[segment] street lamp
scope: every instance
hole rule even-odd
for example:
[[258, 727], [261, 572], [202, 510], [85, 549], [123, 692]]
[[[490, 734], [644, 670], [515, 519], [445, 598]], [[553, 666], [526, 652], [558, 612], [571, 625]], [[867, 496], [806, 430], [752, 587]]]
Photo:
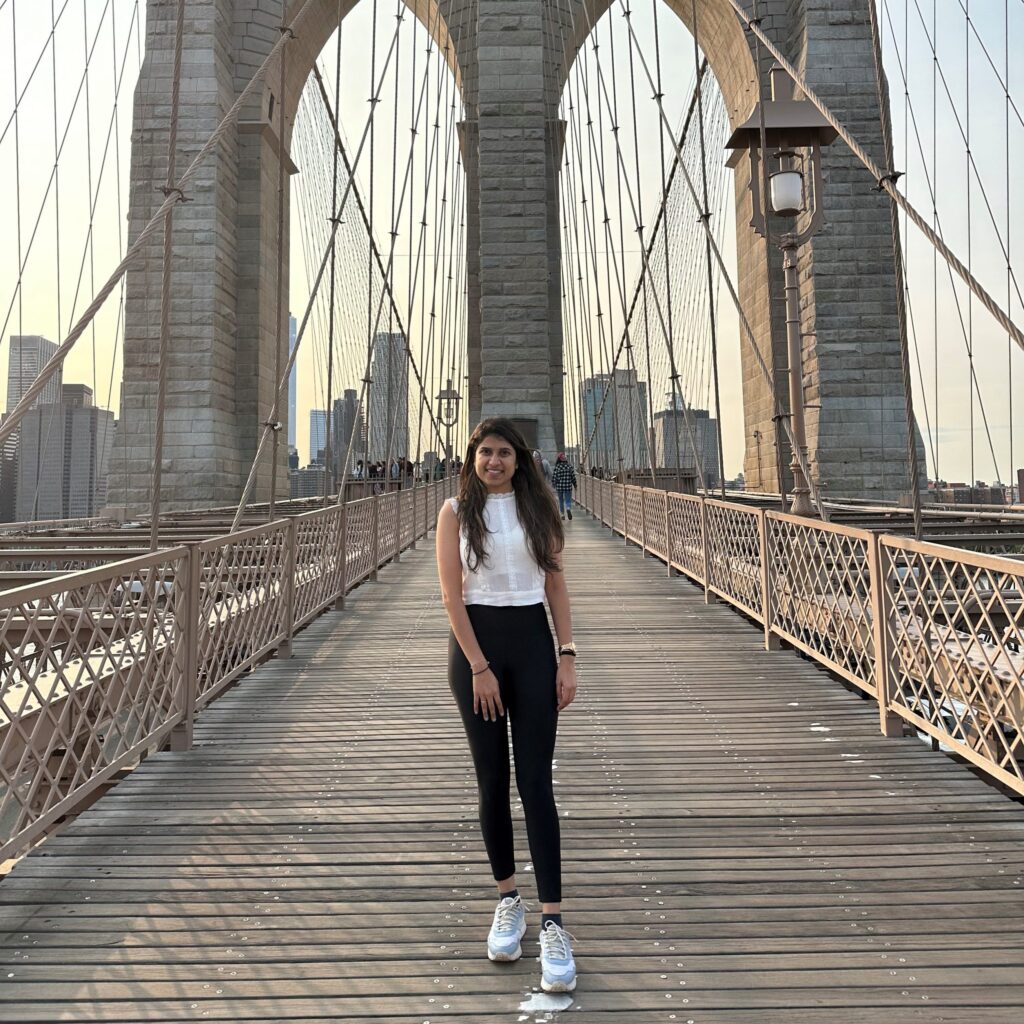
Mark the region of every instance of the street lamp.
[[[768, 238], [768, 213], [793, 221], [793, 230], [783, 233], [779, 240], [785, 274], [786, 321], [789, 374], [789, 391], [793, 454], [791, 464], [793, 479], [791, 513], [798, 515], [812, 515], [810, 491], [801, 466], [799, 454], [806, 460], [807, 453], [803, 395], [802, 343], [800, 325], [798, 251], [824, 224], [821, 146], [830, 145], [838, 133], [810, 101], [796, 98], [794, 82], [779, 65], [770, 70], [772, 100], [756, 106], [751, 116], [733, 134], [725, 146], [734, 151], [727, 164], [734, 169], [741, 161], [745, 150], [749, 156], [752, 209], [751, 227], [762, 237]], [[767, 150], [763, 158], [769, 162], [767, 208], [762, 194], [761, 141], [762, 119]], [[795, 230], [798, 217], [805, 218], [802, 230]]]
[[447, 387], [438, 393], [437, 398], [438, 419], [446, 427], [445, 449], [446, 475], [451, 475], [452, 454], [450, 437], [452, 428], [458, 421], [459, 404], [462, 400], [459, 392], [453, 388], [453, 381], [449, 378], [447, 382]]

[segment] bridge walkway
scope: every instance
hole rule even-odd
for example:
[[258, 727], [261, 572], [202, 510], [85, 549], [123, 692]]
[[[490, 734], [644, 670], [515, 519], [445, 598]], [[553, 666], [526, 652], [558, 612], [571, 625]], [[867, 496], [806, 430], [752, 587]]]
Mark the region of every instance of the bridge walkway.
[[[764, 653], [762, 632], [722, 605], [705, 606], [703, 592], [580, 515], [571, 525], [568, 565], [580, 650], [581, 698], [562, 721], [555, 778], [564, 828], [566, 923], [577, 936], [580, 982], [568, 1017], [591, 1023], [673, 1021], [707, 1024], [899, 1024], [913, 1021], [1008, 1022], [1024, 1010], [1024, 819], [1020, 806], [918, 740], [882, 738], [875, 709], [793, 652]], [[268, 662], [202, 712], [192, 752], [156, 755], [25, 860], [0, 885], [0, 1018], [4, 1021], [345, 1021], [351, 1024], [447, 1024], [546, 1020], [567, 1002], [539, 996], [534, 913], [525, 956], [517, 965], [493, 966], [481, 954], [494, 896], [475, 822], [475, 788], [458, 718], [445, 683], [446, 627], [428, 544], [350, 595], [345, 612], [323, 615], [295, 639], [293, 658]], [[521, 859], [520, 886], [535, 903], [528, 862]]]

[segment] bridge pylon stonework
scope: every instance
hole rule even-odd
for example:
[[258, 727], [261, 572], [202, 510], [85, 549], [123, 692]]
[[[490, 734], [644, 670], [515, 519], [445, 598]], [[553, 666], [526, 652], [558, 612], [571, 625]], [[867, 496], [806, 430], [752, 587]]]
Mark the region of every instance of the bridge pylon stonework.
[[[563, 132], [558, 99], [576, 53], [613, 0], [405, 0], [445, 51], [462, 95], [465, 114], [459, 130], [466, 180], [467, 401], [470, 420], [496, 412], [520, 419], [547, 452], [564, 446], [559, 178]], [[278, 163], [285, 160], [285, 252], [288, 238], [288, 179], [297, 169], [289, 154], [294, 115], [315, 59], [356, 0], [314, 0], [286, 54], [285, 95], [278, 96], [280, 74], [271, 68], [238, 124], [226, 132], [216, 159], [206, 163], [175, 216], [171, 359], [163, 478], [166, 510], [236, 501], [271, 406], [287, 334], [277, 322], [289, 312], [277, 305]], [[825, 154], [826, 227], [802, 252], [801, 308], [811, 470], [827, 494], [892, 498], [907, 492], [906, 434], [888, 201], [842, 144]], [[188, 164], [303, 5], [302, 0], [188, 0], [178, 165]], [[867, 0], [760, 0], [761, 23], [840, 118], [881, 158], [882, 140]], [[159, 233], [146, 256], [129, 272], [121, 415], [109, 482], [110, 504], [134, 509], [146, 506], [153, 447], [161, 272]], [[175, 3], [147, 0], [146, 56], [135, 97], [129, 230], [137, 234], [159, 204], [165, 165]], [[744, 163], [735, 175], [738, 290], [745, 310], [786, 409], [787, 375], [781, 256], [751, 230], [749, 184]], [[722, 90], [733, 127], [748, 117], [757, 98], [757, 67], [751, 39], [729, 0], [698, 0], [697, 36]], [[746, 480], [757, 490], [778, 489], [773, 448], [775, 395], [742, 344]], [[666, 6], [694, 30], [692, 0], [665, 0]], [[254, 500], [269, 497], [269, 454], [257, 478]], [[286, 446], [279, 446], [278, 497], [286, 495]]]

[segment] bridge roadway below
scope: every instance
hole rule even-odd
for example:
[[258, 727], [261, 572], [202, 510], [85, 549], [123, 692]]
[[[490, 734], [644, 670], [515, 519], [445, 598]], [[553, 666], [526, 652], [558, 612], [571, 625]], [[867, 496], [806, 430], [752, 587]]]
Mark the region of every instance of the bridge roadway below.
[[[1024, 811], [967, 770], [915, 739], [884, 739], [873, 707], [792, 652], [763, 653], [762, 632], [723, 605], [706, 606], [699, 590], [580, 515], [569, 527], [568, 568], [580, 652], [581, 696], [561, 722], [555, 777], [563, 831], [567, 925], [578, 939], [579, 988], [565, 1018], [578, 1021], [797, 1024], [1015, 1021], [1024, 1009]], [[539, 1021], [553, 1010], [537, 992], [536, 897], [527, 859], [521, 859], [520, 886], [534, 906], [522, 961], [492, 966], [483, 955], [494, 895], [475, 820], [475, 787], [459, 721], [445, 683], [446, 626], [429, 543], [351, 594], [346, 611], [322, 616], [296, 639], [292, 659], [268, 662], [202, 713], [193, 751], [156, 755], [20, 864], [0, 886], [0, 1018], [4, 1021], [329, 1021], [423, 1024]]]

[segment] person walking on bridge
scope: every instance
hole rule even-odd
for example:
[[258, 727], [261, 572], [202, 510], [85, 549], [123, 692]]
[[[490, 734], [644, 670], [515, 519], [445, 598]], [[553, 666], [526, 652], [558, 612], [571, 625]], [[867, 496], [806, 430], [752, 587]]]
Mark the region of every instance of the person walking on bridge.
[[573, 517], [572, 512], [572, 493], [578, 484], [575, 471], [564, 453], [559, 453], [552, 474], [552, 480], [555, 491], [558, 497], [559, 509], [563, 521], [567, 517], [571, 521]]
[[[486, 946], [491, 961], [515, 961], [521, 956], [527, 911], [516, 884], [510, 793], [509, 722], [511, 726], [517, 788], [521, 797], [542, 912], [540, 937], [543, 990], [564, 993], [575, 989], [576, 971], [569, 934], [562, 927], [560, 828], [553, 791], [552, 768], [558, 716], [574, 699], [577, 689], [570, 603], [562, 565], [563, 530], [551, 490], [518, 429], [506, 418], [489, 418], [474, 429], [459, 479], [459, 495], [442, 505], [437, 524], [436, 545], [442, 595], [451, 625], [449, 645], [449, 683], [464, 725], [477, 776], [481, 830], [499, 897]], [[559, 643], [557, 659], [544, 605], [546, 598]]]

